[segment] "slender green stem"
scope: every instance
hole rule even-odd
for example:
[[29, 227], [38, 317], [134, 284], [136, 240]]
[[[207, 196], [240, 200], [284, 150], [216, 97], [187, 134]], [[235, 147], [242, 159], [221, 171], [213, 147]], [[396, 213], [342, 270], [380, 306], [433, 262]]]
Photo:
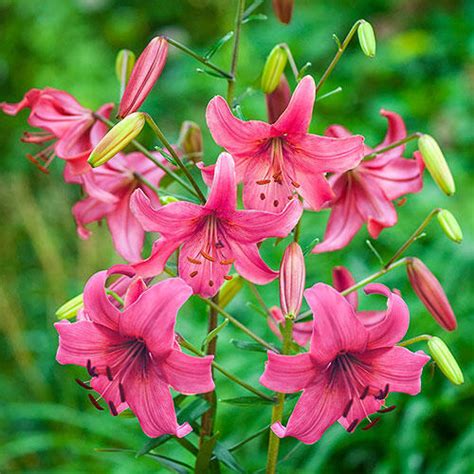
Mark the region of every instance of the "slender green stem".
[[294, 229], [294, 242], [298, 243], [299, 241], [300, 236], [301, 232], [301, 222], [302, 218], [300, 218], [297, 223]]
[[325, 94], [321, 95], [316, 98], [316, 102], [320, 101], [331, 96], [340, 92], [343, 90], [341, 86], [340, 86]]
[[[140, 143], [136, 140], [132, 140], [131, 144], [147, 158], [174, 180], [191, 193], [196, 195], [194, 189], [185, 181], [181, 177], [175, 173], [168, 167], [162, 163], [148, 150]], [[115, 123], [100, 115], [100, 114], [94, 113], [94, 117], [111, 128], [115, 125]]]
[[366, 161], [372, 160], [374, 158], [378, 155], [398, 147], [420, 137], [421, 133], [417, 132], [405, 137], [405, 138], [392, 143], [389, 146], [376, 150], [371, 153], [364, 156], [363, 160]]
[[[280, 438], [277, 436], [270, 430], [267, 459], [266, 472], [268, 474], [273, 474], [276, 472], [276, 468], [278, 461], [278, 455], [280, 443]], [[294, 320], [287, 317], [283, 331], [283, 341], [282, 354], [289, 354], [292, 342], [292, 337]], [[271, 426], [276, 422], [281, 421], [284, 409], [285, 393], [277, 393], [277, 402], [272, 409], [272, 413]]]
[[254, 439], [258, 437], [267, 432], [267, 431], [270, 427], [270, 425], [267, 425], [261, 429], [250, 436], [239, 442], [229, 448], [229, 451], [232, 452], [238, 449]]
[[388, 261], [383, 268], [387, 268], [391, 266], [395, 260], [397, 260], [419, 236], [428, 225], [431, 221], [442, 209], [440, 208], [434, 208], [428, 215], [417, 229], [413, 233], [407, 240], [395, 253]]
[[238, 0], [238, 4], [235, 18], [233, 50], [232, 54], [230, 76], [231, 76], [228, 80], [227, 98], [227, 102], [231, 105], [233, 100], [235, 87], [236, 75], [238, 61], [238, 57], [240, 41], [242, 21], [243, 16], [245, 8], [245, 0]]
[[358, 20], [352, 27], [342, 44], [339, 45], [338, 50], [336, 54], [326, 70], [323, 74], [316, 87], [316, 93], [318, 93], [321, 88], [330, 75], [337, 64], [348, 45], [355, 34], [359, 26], [363, 20]]
[[251, 282], [247, 281], [249, 287], [252, 292], [257, 300], [262, 309], [264, 310], [267, 315], [270, 315], [270, 310], [269, 308], [265, 303], [263, 299], [257, 289], [255, 285]]
[[156, 123], [150, 115], [146, 114], [146, 119], [148, 123], [154, 132], [157, 137], [165, 147], [176, 163], [181, 169], [188, 180], [194, 189], [196, 195], [197, 195], [203, 204], [206, 200], [199, 186], [193, 177], [188, 169], [184, 164], [174, 149], [168, 141], [163, 133]]
[[193, 51], [189, 48], [181, 43], [169, 37], [166, 37], [167, 42], [171, 45], [182, 51], [221, 75], [223, 78], [232, 79], [232, 75], [222, 69], [214, 64], [206, 58], [200, 55]]
[[[244, 388], [259, 397], [268, 401], [275, 401], [272, 397], [267, 395], [259, 390], [253, 387], [247, 383], [231, 373], [226, 369], [219, 364], [215, 362], [211, 363], [215, 369], [220, 372], [226, 377], [230, 380]], [[197, 355], [201, 356], [205, 355], [201, 351], [181, 336], [179, 336], [179, 342], [181, 346], [187, 349], [191, 352]]]
[[153, 191], [159, 196], [163, 194], [163, 193], [159, 188], [154, 185], [142, 175], [140, 173], [134, 172], [133, 174], [136, 179], [137, 180], [149, 188]]
[[218, 312], [225, 318], [227, 319], [235, 326], [254, 340], [271, 351], [278, 352], [277, 349], [254, 333], [243, 324], [214, 302], [211, 300], [206, 298], [202, 298], [202, 300], [212, 307]]
[[190, 452], [195, 456], [198, 454], [198, 449], [188, 440], [184, 438], [180, 438], [176, 437], [174, 439], [182, 446]]
[[285, 49], [285, 50], [287, 54], [289, 63], [296, 81], [298, 82], [299, 72], [298, 68], [295, 61], [291, 51], [287, 43], [281, 43], [280, 46]]
[[427, 341], [431, 339], [433, 337], [430, 335], [421, 335], [417, 336], [401, 342], [398, 345], [398, 346], [405, 347], [415, 343], [423, 341]]

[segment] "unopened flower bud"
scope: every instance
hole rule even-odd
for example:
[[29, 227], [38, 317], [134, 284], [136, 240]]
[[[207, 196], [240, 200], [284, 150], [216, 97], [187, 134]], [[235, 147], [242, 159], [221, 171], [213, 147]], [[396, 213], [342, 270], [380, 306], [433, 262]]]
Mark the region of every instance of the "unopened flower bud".
[[269, 123], [273, 123], [277, 121], [280, 116], [284, 111], [287, 107], [290, 101], [291, 95], [291, 91], [286, 77], [283, 73], [280, 77], [280, 82], [276, 89], [271, 93], [266, 95], [267, 114], [268, 114]]
[[118, 117], [124, 117], [138, 110], [150, 92], [161, 73], [166, 62], [168, 47], [168, 43], [164, 37], [155, 37], [150, 42], [139, 57], [133, 69], [128, 83], [123, 94], [119, 109]]
[[424, 305], [441, 327], [448, 331], [453, 331], [457, 326], [456, 318], [446, 295], [440, 283], [422, 261], [416, 258], [410, 258], [407, 264], [407, 274], [412, 287], [419, 298]]
[[444, 341], [437, 337], [433, 337], [428, 340], [428, 347], [432, 357], [442, 372], [453, 384], [458, 385], [464, 383], [464, 378], [461, 370], [455, 358]]
[[174, 202], [178, 202], [179, 200], [176, 198], [172, 196], [160, 196], [159, 198], [160, 202], [162, 205], [166, 205]]
[[294, 4], [294, 0], [273, 0], [273, 8], [276, 16], [281, 22], [285, 24], [289, 24], [291, 20]]
[[127, 84], [130, 78], [135, 62], [135, 55], [132, 51], [125, 49], [121, 49], [117, 55], [115, 64], [116, 74], [118, 80], [123, 87]]
[[68, 301], [58, 308], [55, 314], [58, 319], [70, 319], [76, 316], [78, 312], [83, 306], [83, 294], [81, 294]]
[[449, 210], [443, 209], [437, 215], [438, 221], [442, 229], [447, 237], [453, 241], [457, 243], [461, 243], [463, 238], [462, 230], [459, 224], [454, 216]]
[[198, 162], [202, 160], [203, 144], [203, 140], [201, 130], [198, 124], [194, 122], [190, 121], [184, 121], [181, 127], [178, 143], [178, 145], [187, 156], [190, 159], [195, 162]]
[[280, 79], [287, 64], [288, 56], [286, 49], [281, 45], [276, 45], [272, 50], [267, 58], [266, 62], [263, 69], [261, 81], [261, 87], [264, 93], [268, 94], [273, 92], [278, 86], [280, 82]]
[[375, 57], [376, 51], [376, 43], [375, 34], [373, 28], [371, 24], [364, 20], [360, 24], [357, 31], [359, 40], [360, 46], [362, 50], [365, 55], [372, 58]]
[[279, 281], [280, 285], [280, 303], [283, 314], [295, 317], [297, 316], [301, 307], [305, 283], [305, 269], [304, 256], [300, 246], [296, 242], [292, 242], [285, 250], [280, 267]]
[[425, 134], [420, 137], [418, 141], [418, 146], [425, 164], [434, 181], [438, 186], [446, 195], [450, 196], [455, 193], [455, 185], [453, 177], [445, 158], [438, 144], [434, 138]]
[[88, 160], [89, 164], [93, 167], [97, 167], [105, 163], [126, 147], [141, 131], [145, 124], [145, 114], [137, 112], [129, 115], [113, 127], [109, 131], [100, 141], [93, 150]]

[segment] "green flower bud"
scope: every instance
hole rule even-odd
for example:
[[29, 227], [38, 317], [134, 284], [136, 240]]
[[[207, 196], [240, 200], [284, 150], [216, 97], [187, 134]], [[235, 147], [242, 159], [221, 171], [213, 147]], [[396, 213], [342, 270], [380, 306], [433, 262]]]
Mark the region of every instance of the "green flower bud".
[[464, 378], [461, 370], [457, 362], [447, 346], [439, 337], [432, 337], [428, 342], [428, 347], [433, 358], [443, 374], [454, 384], [457, 385], [464, 383]]
[[449, 211], [443, 208], [437, 215], [438, 221], [442, 229], [448, 238], [453, 241], [457, 243], [461, 243], [463, 239], [462, 231], [460, 226], [453, 214]]
[[130, 78], [131, 73], [135, 63], [135, 55], [132, 51], [125, 49], [121, 49], [117, 55], [115, 65], [116, 75], [122, 87], [124, 88], [128, 82]]
[[177, 202], [180, 201], [176, 198], [172, 196], [160, 196], [159, 198], [160, 202], [162, 205], [166, 205], [173, 202]]
[[109, 131], [96, 146], [92, 152], [88, 160], [89, 164], [95, 168], [105, 163], [126, 147], [141, 131], [145, 124], [145, 114], [138, 112], [129, 115], [119, 122], [112, 128]]
[[75, 317], [77, 313], [83, 306], [83, 294], [81, 294], [68, 301], [58, 308], [55, 314], [58, 319], [71, 319]]
[[261, 83], [261, 87], [264, 93], [269, 94], [273, 92], [278, 86], [280, 82], [280, 78], [287, 64], [288, 56], [286, 49], [281, 45], [276, 45], [272, 50], [267, 58], [262, 74]]
[[357, 30], [360, 46], [362, 50], [365, 55], [371, 58], [375, 57], [376, 51], [376, 40], [374, 30], [371, 24], [364, 20], [363, 19]]
[[179, 137], [178, 144], [188, 158], [195, 162], [202, 161], [203, 141], [202, 134], [199, 125], [194, 122], [190, 121], [184, 121], [182, 124]]
[[425, 134], [420, 137], [418, 141], [418, 146], [425, 164], [434, 181], [438, 186], [446, 195], [450, 196], [455, 193], [455, 185], [453, 177], [445, 158], [438, 144], [434, 138]]

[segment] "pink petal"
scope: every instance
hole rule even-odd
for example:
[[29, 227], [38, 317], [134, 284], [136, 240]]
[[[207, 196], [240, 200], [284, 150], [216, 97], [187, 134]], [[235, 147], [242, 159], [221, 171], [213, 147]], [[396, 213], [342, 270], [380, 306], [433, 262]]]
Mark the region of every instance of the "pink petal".
[[141, 260], [141, 255], [145, 234], [141, 225], [132, 213], [130, 207], [130, 199], [132, 190], [122, 197], [112, 212], [108, 214], [107, 219], [108, 226], [113, 240], [114, 246], [118, 254], [126, 260], [130, 262], [136, 262]]
[[379, 387], [384, 387], [389, 384], [389, 392], [401, 392], [415, 395], [419, 393], [421, 389], [421, 376], [423, 367], [430, 359], [423, 351], [411, 352], [405, 348], [396, 346], [389, 349], [382, 348], [369, 351], [363, 354], [358, 354], [358, 358], [361, 362], [371, 366], [370, 373], [370, 381], [372, 386]]
[[339, 352], [363, 352], [366, 348], [369, 334], [355, 314], [354, 310], [350, 303], [333, 288], [323, 283], [319, 283], [305, 291], [305, 297], [313, 313], [314, 326], [310, 350], [313, 360], [323, 366], [336, 358]]
[[268, 361], [265, 365], [265, 370], [259, 380], [262, 385], [274, 391], [284, 393], [292, 393], [300, 391], [306, 388], [315, 378], [317, 374], [309, 353], [300, 354], [292, 356], [282, 355], [267, 351]]
[[313, 111], [313, 107], [315, 99], [315, 86], [314, 79], [308, 75], [301, 80], [296, 88], [286, 109], [272, 126], [272, 131], [273, 135], [286, 134], [305, 134], [308, 130], [311, 120]]
[[330, 379], [329, 370], [324, 372], [314, 384], [304, 390], [293, 411], [285, 429], [279, 421], [270, 427], [277, 436], [282, 437], [292, 436], [306, 444], [312, 444], [319, 440], [324, 433], [341, 415], [349, 399], [347, 395], [345, 386], [337, 379]]
[[345, 138], [353, 136], [353, 134], [346, 128], [340, 125], [335, 124], [330, 126], [325, 130], [324, 135], [325, 136], [336, 138]]
[[367, 321], [360, 317], [363, 324], [367, 327], [369, 334], [368, 349], [373, 349], [392, 346], [399, 342], [405, 335], [408, 329], [410, 317], [408, 307], [402, 298], [396, 294], [391, 292], [387, 287], [381, 284], [371, 284], [364, 287], [365, 294], [381, 294], [388, 298], [386, 311], [381, 313], [383, 316], [376, 322], [372, 319], [370, 326]]
[[214, 164], [207, 166], [202, 162], [199, 162], [195, 165], [200, 169], [202, 178], [204, 182], [209, 188], [212, 186], [215, 170], [216, 165]]
[[297, 170], [295, 174], [296, 180], [300, 186], [297, 191], [303, 198], [308, 207], [313, 210], [320, 210], [329, 202], [334, 198], [334, 193], [323, 174], [299, 170]]
[[143, 370], [137, 363], [127, 376], [124, 384], [127, 401], [131, 409], [138, 419], [141, 427], [145, 434], [150, 437], [156, 437], [166, 434], [174, 435], [178, 437], [186, 436], [192, 429], [187, 422], [182, 425], [178, 425], [172, 397], [170, 393], [168, 385], [164, 382], [160, 373], [155, 364], [152, 363], [147, 366], [147, 370]]
[[205, 393], [213, 391], [215, 387], [212, 377], [211, 368], [214, 356], [196, 357], [185, 354], [179, 350], [173, 349], [161, 366], [164, 375], [170, 385], [176, 390], [181, 393], [189, 395], [201, 393]]
[[144, 277], [153, 277], [162, 273], [169, 258], [174, 251], [179, 247], [180, 243], [179, 241], [169, 241], [162, 238], [154, 242], [153, 245], [151, 255], [145, 260], [135, 263], [132, 265], [138, 275]]
[[215, 167], [213, 182], [205, 207], [210, 210], [234, 210], [236, 206], [237, 195], [235, 169], [234, 162], [232, 156], [227, 153], [221, 153], [218, 158]]
[[[386, 135], [383, 141], [375, 150], [385, 148], [393, 143], [404, 139], [407, 135], [406, 126], [401, 116], [396, 113], [382, 109], [380, 114], [388, 120], [388, 127]], [[388, 157], [393, 158], [402, 156], [405, 149], [405, 145], [402, 145], [393, 149], [383, 153], [384, 158]]]
[[114, 206], [113, 204], [103, 203], [93, 198], [90, 197], [78, 202], [73, 206], [72, 211], [77, 227], [77, 231], [79, 236], [84, 239], [89, 238], [91, 232], [85, 227], [87, 224], [101, 220], [113, 210]]
[[[119, 378], [114, 378], [111, 382], [106, 375], [102, 374], [103, 375], [96, 376], [91, 379], [90, 385], [95, 391], [99, 393], [106, 403], [112, 402], [116, 409], [118, 413], [120, 413], [128, 408], [128, 404], [121, 401], [121, 394], [119, 386], [120, 381]], [[124, 391], [123, 385], [121, 390]]]
[[262, 259], [260, 255], [256, 244], [245, 244], [234, 241], [231, 243], [232, 247], [232, 252], [235, 259], [234, 265], [237, 272], [246, 279], [254, 283], [262, 285], [266, 284], [274, 280], [278, 276], [278, 272], [275, 271], [268, 267], [266, 263]]
[[273, 305], [269, 310], [270, 317], [267, 318], [268, 325], [272, 332], [281, 340], [282, 340], [281, 328], [280, 324], [285, 321], [284, 315], [279, 307]]
[[[109, 130], [109, 127], [100, 120], [96, 120], [91, 128], [90, 133], [90, 139], [92, 148], [94, 148], [106, 134]], [[109, 119], [112, 111], [116, 105], [113, 103], [108, 103], [103, 105], [97, 110], [97, 114], [105, 118]]]
[[121, 317], [120, 311], [112, 304], [105, 291], [105, 285], [108, 275], [108, 271], [100, 271], [92, 276], [88, 281], [84, 289], [84, 308], [91, 320], [96, 323], [106, 327], [117, 332], [119, 321], [119, 317]]
[[225, 100], [221, 96], [216, 96], [210, 101], [207, 108], [206, 115], [207, 124], [216, 143], [224, 148], [236, 158], [247, 158], [253, 156], [260, 147], [262, 141], [270, 137], [271, 126], [261, 121], [243, 121], [235, 117], [230, 110]]
[[[346, 268], [342, 266], [338, 266], [333, 268], [332, 273], [333, 286], [337, 291], [341, 292], [351, 287], [356, 283], [350, 271]], [[356, 311], [358, 307], [358, 296], [357, 291], [354, 291], [345, 296], [345, 297], [353, 307]]]
[[171, 349], [174, 343], [174, 327], [177, 313], [179, 309], [193, 293], [191, 289], [181, 278], [172, 278], [157, 283], [140, 295], [138, 299], [124, 310], [119, 319], [119, 330], [122, 335], [132, 338], [140, 338], [144, 340], [148, 350], [157, 356]]
[[5, 113], [9, 115], [16, 115], [22, 110], [26, 108], [31, 108], [43, 92], [42, 90], [38, 89], [30, 89], [25, 95], [21, 101], [17, 103], [12, 103], [0, 102], [0, 110]]
[[308, 321], [304, 322], [298, 322], [294, 324], [293, 331], [293, 336], [295, 343], [303, 347], [310, 341], [312, 335], [313, 329], [313, 321]]
[[138, 278], [133, 279], [131, 283], [129, 284], [127, 289], [125, 293], [124, 302], [124, 306], [125, 308], [129, 306], [135, 302], [147, 289], [147, 285], [142, 278], [138, 277]]

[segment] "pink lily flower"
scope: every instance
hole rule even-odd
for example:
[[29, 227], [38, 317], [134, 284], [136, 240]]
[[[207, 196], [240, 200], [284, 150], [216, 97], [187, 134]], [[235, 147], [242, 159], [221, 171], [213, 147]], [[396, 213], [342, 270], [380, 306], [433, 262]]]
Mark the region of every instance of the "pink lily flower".
[[260, 382], [269, 389], [284, 393], [303, 391], [285, 428], [279, 421], [271, 426], [276, 436], [283, 437], [292, 436], [307, 444], [311, 444], [319, 440], [328, 427], [338, 421], [351, 433], [365, 417], [370, 421], [364, 429], [372, 427], [380, 419], [369, 420], [372, 413], [392, 411], [393, 407], [383, 408], [389, 392], [401, 392], [415, 395], [420, 392], [422, 368], [430, 358], [421, 351], [414, 353], [405, 348], [395, 345], [405, 336], [409, 323], [409, 310], [403, 299], [380, 284], [371, 284], [364, 289], [367, 294], [382, 294], [388, 298], [387, 310], [380, 313], [378, 320], [366, 325], [366, 321], [357, 314], [351, 304], [338, 291], [325, 284], [319, 283], [305, 291], [305, 297], [314, 315], [314, 323], [309, 352], [292, 356], [280, 355], [269, 351], [266, 366]]
[[356, 166], [363, 157], [363, 136], [352, 136], [343, 138], [323, 137], [308, 133], [315, 97], [315, 81], [309, 76], [305, 76], [299, 83], [286, 109], [274, 124], [257, 121], [242, 121], [233, 116], [225, 100], [219, 96], [212, 99], [208, 106], [206, 115], [208, 126], [215, 141], [232, 155], [236, 161], [237, 178], [244, 183], [243, 196], [245, 208], [280, 212], [295, 194], [301, 195], [311, 209], [318, 210], [328, 201], [333, 198], [333, 193], [325, 177], [326, 172], [344, 172]]
[[[422, 175], [424, 167], [420, 155], [415, 152], [415, 159], [406, 159], [402, 157], [406, 146], [402, 145], [378, 155], [373, 159], [368, 161], [362, 161], [355, 169], [331, 176], [330, 181], [335, 193], [335, 197], [329, 205], [331, 212], [323, 241], [315, 246], [312, 253], [320, 253], [337, 250], [347, 246], [365, 222], [371, 237], [377, 238], [383, 229], [395, 225], [397, 221], [397, 213], [392, 201], [408, 193], [418, 193], [423, 187]], [[378, 149], [384, 148], [406, 137], [406, 128], [402, 118], [397, 114], [393, 112], [382, 110], [380, 114], [388, 119], [388, 130], [385, 138], [382, 143], [373, 149], [365, 146], [365, 154], [369, 154]], [[333, 137], [345, 138], [351, 136], [350, 132], [340, 125], [333, 125], [327, 129], [326, 135]]]
[[[293, 331], [292, 335], [294, 342], [303, 348], [310, 340], [313, 328], [313, 321], [305, 321], [303, 322], [295, 322], [293, 326]], [[282, 334], [282, 327], [285, 323], [285, 317], [280, 307], [274, 306], [270, 308], [269, 307], [270, 315], [267, 320], [269, 326], [272, 332], [281, 340], [283, 339]]]
[[[84, 312], [86, 318], [73, 323], [64, 320], [55, 324], [59, 337], [59, 346], [56, 359], [61, 364], [72, 364], [86, 367], [91, 377], [90, 387], [99, 393], [114, 416], [129, 407], [137, 417], [144, 432], [151, 437], [169, 434], [179, 437], [187, 435], [192, 429], [188, 423], [178, 424], [169, 386], [184, 394], [206, 393], [214, 389], [211, 371], [213, 356], [195, 357], [182, 353], [176, 341], [174, 329], [177, 311], [192, 294], [191, 288], [178, 278], [168, 279], [147, 288], [142, 279], [138, 278], [131, 283], [125, 295], [125, 302], [122, 310], [113, 305], [105, 293], [104, 285], [111, 272], [102, 271], [91, 277], [84, 290]], [[91, 400], [95, 406], [101, 408], [98, 401], [91, 395]], [[81, 382], [82, 387], [89, 388], [86, 383]]]
[[231, 278], [228, 274], [233, 263], [237, 272], [245, 278], [257, 284], [265, 284], [276, 278], [278, 274], [267, 266], [260, 256], [257, 243], [271, 237], [285, 237], [296, 224], [302, 212], [302, 207], [297, 199], [290, 201], [280, 214], [248, 210], [236, 210], [236, 180], [233, 158], [228, 154], [222, 152], [217, 161], [214, 178], [206, 204], [200, 205], [187, 202], [179, 202], [171, 203], [159, 209], [153, 209], [150, 205], [149, 199], [139, 190], [132, 195], [131, 208], [135, 215], [146, 231], [159, 232], [162, 238], [155, 242], [150, 259], [134, 265], [138, 273], [144, 276], [152, 276], [160, 273], [170, 255], [181, 246], [178, 268], [179, 274], [193, 289], [195, 293], [205, 297], [210, 297], [215, 295], [224, 281]]
[[[88, 196], [74, 205], [72, 212], [77, 225], [77, 230], [80, 237], [87, 240], [92, 233], [85, 225], [106, 219], [112, 238], [114, 246], [118, 254], [129, 262], [136, 262], [142, 259], [141, 255], [145, 234], [141, 225], [130, 210], [130, 201], [132, 193], [137, 189], [141, 189], [153, 203], [154, 206], [159, 207], [160, 203], [155, 193], [137, 179], [135, 173], [140, 175], [156, 187], [165, 173], [145, 157], [142, 153], [134, 152], [127, 154], [118, 154], [110, 161], [100, 167], [93, 169], [88, 173], [68, 181], [79, 182]], [[164, 158], [158, 153], [153, 154], [160, 161], [165, 162]]]
[[[95, 118], [92, 111], [81, 106], [74, 97], [63, 91], [51, 88], [35, 89], [28, 91], [19, 103], [13, 104], [4, 102], [0, 103], [0, 110], [9, 115], [16, 115], [22, 110], [26, 108], [31, 110], [28, 120], [29, 125], [41, 129], [41, 132], [25, 132], [22, 141], [47, 146], [35, 155], [27, 155], [30, 160], [38, 166], [42, 171], [47, 172], [47, 168], [55, 155], [66, 161], [72, 174], [80, 174], [90, 170], [87, 159], [92, 149], [90, 135], [96, 126], [103, 126]], [[98, 113], [108, 118], [114, 104], [106, 104], [99, 109]]]

